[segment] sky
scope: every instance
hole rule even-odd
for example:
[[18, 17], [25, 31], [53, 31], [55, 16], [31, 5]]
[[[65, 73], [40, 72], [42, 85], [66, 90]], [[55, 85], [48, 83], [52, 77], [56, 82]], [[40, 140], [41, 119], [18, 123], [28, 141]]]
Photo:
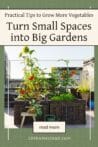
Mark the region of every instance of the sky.
[[[83, 65], [83, 61], [86, 60], [90, 59], [90, 58], [94, 57], [94, 46], [29, 46], [30, 48], [35, 50], [34, 56], [39, 60], [39, 65], [42, 69], [46, 68], [46, 71], [44, 72], [49, 72], [51, 71], [51, 67], [63, 67], [65, 66], [64, 62], [58, 62], [57, 60], [61, 59], [70, 60], [69, 65], [70, 66], [78, 67], [82, 67]], [[19, 58], [19, 54], [21, 51], [23, 47], [24, 46], [5, 46], [5, 51], [7, 54], [8, 58], [10, 61], [10, 75], [11, 79], [21, 79], [23, 76], [23, 69], [24, 65], [21, 62]]]

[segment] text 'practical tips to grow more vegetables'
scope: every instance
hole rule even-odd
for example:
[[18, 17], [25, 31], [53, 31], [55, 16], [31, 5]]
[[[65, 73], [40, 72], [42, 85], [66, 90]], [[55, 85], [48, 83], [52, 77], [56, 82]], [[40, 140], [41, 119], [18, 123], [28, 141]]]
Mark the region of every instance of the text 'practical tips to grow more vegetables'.
[[97, 45], [98, 43], [97, 35], [98, 33], [98, 20], [97, 22], [98, 15], [98, 11], [92, 10], [94, 11], [86, 10], [79, 10], [75, 11], [71, 10], [43, 10], [45, 9], [37, 11], [38, 10], [9, 10], [0, 10], [0, 15], [1, 21], [0, 25], [2, 37], [0, 39], [0, 44], [3, 45], [25, 45], [23, 44], [32, 45], [81, 45]]

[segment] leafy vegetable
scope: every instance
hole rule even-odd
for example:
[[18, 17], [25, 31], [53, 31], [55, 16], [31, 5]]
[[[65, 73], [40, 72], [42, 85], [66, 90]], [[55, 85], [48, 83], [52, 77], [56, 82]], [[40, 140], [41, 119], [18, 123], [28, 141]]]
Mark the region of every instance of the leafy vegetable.
[[60, 101], [71, 101], [75, 99], [75, 96], [73, 94], [69, 93], [66, 93], [58, 95], [52, 97], [51, 100]]

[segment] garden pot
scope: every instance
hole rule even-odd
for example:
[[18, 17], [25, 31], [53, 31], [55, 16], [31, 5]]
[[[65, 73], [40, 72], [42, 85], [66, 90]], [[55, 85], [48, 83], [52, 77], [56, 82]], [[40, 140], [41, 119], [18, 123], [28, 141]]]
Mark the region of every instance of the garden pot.
[[90, 94], [89, 92], [85, 93], [81, 93], [81, 95], [82, 99], [86, 101], [86, 107], [87, 109], [88, 98], [89, 100]]
[[56, 121], [55, 115], [46, 115], [45, 121]]

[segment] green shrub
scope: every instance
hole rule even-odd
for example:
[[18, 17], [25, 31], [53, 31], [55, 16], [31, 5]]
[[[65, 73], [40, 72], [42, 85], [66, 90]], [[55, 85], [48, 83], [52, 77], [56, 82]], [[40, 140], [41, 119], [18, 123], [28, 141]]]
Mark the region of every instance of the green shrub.
[[73, 94], [69, 93], [66, 93], [58, 95], [52, 97], [51, 100], [58, 101], [71, 101], [75, 99], [75, 96]]

